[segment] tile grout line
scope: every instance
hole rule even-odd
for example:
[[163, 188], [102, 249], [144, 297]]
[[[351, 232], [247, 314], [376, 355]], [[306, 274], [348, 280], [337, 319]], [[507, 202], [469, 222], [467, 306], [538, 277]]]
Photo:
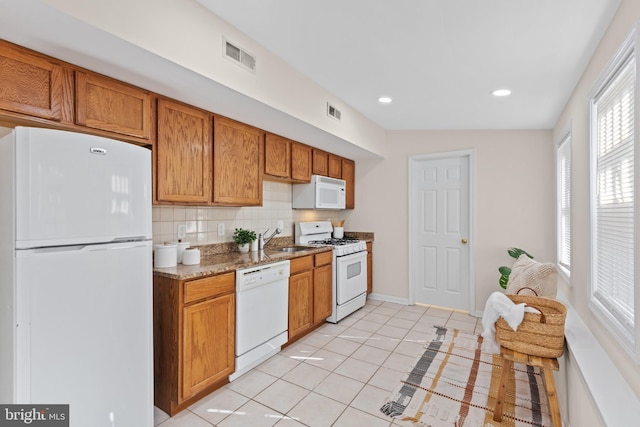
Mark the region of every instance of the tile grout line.
[[[298, 361], [292, 358], [296, 352], [280, 356], [297, 363], [275, 376], [273, 371], [259, 369], [260, 365], [254, 369], [276, 380], [261, 388], [251, 397], [226, 385], [211, 394], [228, 391], [235, 393], [243, 398], [245, 402], [217, 422], [224, 424], [235, 411], [252, 402], [278, 414], [281, 418], [272, 425], [278, 426], [283, 425], [287, 417], [302, 425], [308, 425], [302, 418], [294, 419], [291, 412], [313, 394], [343, 406], [330, 425], [336, 425], [344, 422], [341, 418], [350, 409], [389, 423], [389, 427], [400, 425], [393, 420], [388, 420], [376, 411], [370, 412], [353, 405], [365, 390], [387, 394], [390, 391], [375, 384], [381, 384], [375, 380], [378, 375], [388, 375], [388, 371], [402, 375], [402, 371], [396, 370], [395, 366], [385, 365], [393, 358], [413, 358], [406, 353], [411, 347], [400, 349], [402, 343], [425, 345], [421, 335], [428, 335], [426, 325], [433, 326], [439, 323], [443, 326], [450, 322], [466, 322], [473, 333], [478, 329], [478, 318], [468, 322], [453, 315], [459, 311], [428, 306], [423, 310], [410, 309], [403, 313], [403, 309], [409, 307], [382, 302], [378, 304], [367, 304], [364, 311], [341, 329], [331, 332], [331, 328], [342, 326], [328, 323], [313, 331], [317, 336], [308, 335], [287, 349], [291, 349], [298, 344], [312, 350], [308, 357], [322, 351], [335, 354], [341, 359], [337, 365], [312, 364], [307, 360]], [[279, 380], [291, 386], [299, 387], [305, 391], [304, 395], [284, 413], [255, 399], [268, 390]], [[346, 379], [360, 384], [358, 390], [346, 401], [338, 400], [317, 390], [331, 376]], [[339, 368], [349, 361], [357, 363], [369, 363], [366, 352], [384, 354], [384, 358], [373, 364], [375, 368], [364, 381], [337, 372]], [[293, 374], [287, 379], [283, 378], [305, 363], [305, 369], [321, 369], [324, 377], [309, 388], [297, 383]], [[330, 345], [337, 339], [346, 340], [353, 344], [353, 350], [347, 355], [330, 350]], [[212, 426], [216, 426], [195, 411], [192, 406], [188, 408], [190, 414]], [[391, 342], [389, 346], [383, 345], [371, 345], [373, 338]], [[349, 339], [344, 335], [350, 331], [360, 331], [365, 338], [357, 338], [358, 332], [350, 334]], [[173, 418], [168, 418], [156, 426], [160, 427]], [[447, 314], [446, 317], [430, 314], [430, 310], [438, 314]], [[380, 334], [382, 328], [395, 328], [385, 330]], [[414, 339], [406, 339], [413, 333]], [[322, 329], [330, 330], [325, 333]]]

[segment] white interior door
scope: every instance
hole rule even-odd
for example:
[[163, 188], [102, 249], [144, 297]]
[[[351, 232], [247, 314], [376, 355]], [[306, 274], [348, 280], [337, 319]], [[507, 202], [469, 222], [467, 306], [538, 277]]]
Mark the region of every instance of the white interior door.
[[470, 225], [470, 154], [452, 153], [449, 155], [413, 157], [410, 162], [409, 208], [410, 222], [409, 238], [410, 244], [410, 276], [411, 302], [428, 304], [466, 310], [471, 308], [470, 257], [469, 243]]

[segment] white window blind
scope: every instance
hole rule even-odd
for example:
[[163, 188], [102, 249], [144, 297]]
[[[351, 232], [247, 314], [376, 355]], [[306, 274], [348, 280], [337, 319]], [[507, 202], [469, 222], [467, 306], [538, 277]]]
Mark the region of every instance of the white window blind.
[[592, 143], [592, 170], [594, 174], [592, 181], [592, 266], [591, 289], [592, 299], [612, 322], [619, 335], [626, 339], [631, 348], [635, 347], [634, 339], [635, 333], [634, 290], [635, 202], [634, 173], [635, 164], [634, 147], [634, 118], [635, 54], [632, 49], [627, 55], [621, 58], [619, 65], [592, 99], [591, 112], [594, 139]]
[[558, 146], [557, 152], [558, 186], [558, 209], [557, 213], [558, 241], [558, 264], [568, 272], [570, 271], [571, 259], [571, 135], [569, 132], [562, 140]]

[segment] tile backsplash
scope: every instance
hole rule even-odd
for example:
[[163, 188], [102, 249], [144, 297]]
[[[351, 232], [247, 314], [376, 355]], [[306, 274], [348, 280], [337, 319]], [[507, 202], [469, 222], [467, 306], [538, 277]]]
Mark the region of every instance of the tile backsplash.
[[[263, 206], [253, 207], [206, 207], [184, 206], [153, 206], [153, 243], [173, 242], [177, 241], [177, 235], [178, 225], [185, 224], [186, 234], [185, 240], [193, 244], [205, 244], [230, 242], [235, 228], [242, 228], [254, 230], [258, 234], [277, 227], [278, 221], [282, 221], [284, 226], [282, 236], [294, 236], [294, 223], [298, 221], [304, 221], [344, 219], [348, 211], [332, 211], [292, 210], [291, 190], [292, 184], [268, 181], [264, 181], [263, 188]], [[218, 235], [218, 224], [224, 224], [225, 232], [223, 236]]]

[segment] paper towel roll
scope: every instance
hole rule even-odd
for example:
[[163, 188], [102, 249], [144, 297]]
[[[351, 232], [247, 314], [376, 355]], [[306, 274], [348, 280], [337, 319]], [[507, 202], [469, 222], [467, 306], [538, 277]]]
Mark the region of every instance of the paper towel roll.
[[177, 245], [165, 243], [165, 244], [154, 245], [155, 252], [154, 257], [154, 267], [157, 268], [173, 267], [177, 265]]
[[343, 238], [344, 234], [344, 228], [342, 227], [334, 227], [333, 230], [333, 237], [339, 239]]
[[200, 263], [200, 250], [196, 248], [187, 248], [184, 252], [182, 261], [183, 265], [195, 265]]

